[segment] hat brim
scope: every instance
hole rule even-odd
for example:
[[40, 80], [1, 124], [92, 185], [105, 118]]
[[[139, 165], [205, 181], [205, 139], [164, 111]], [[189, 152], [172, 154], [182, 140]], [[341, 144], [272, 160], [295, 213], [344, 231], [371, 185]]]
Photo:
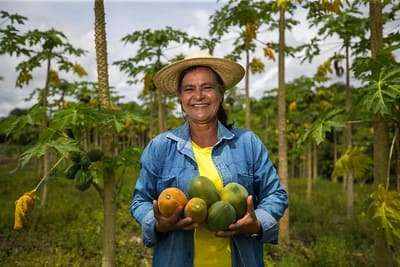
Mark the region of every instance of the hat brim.
[[243, 67], [239, 64], [231, 60], [223, 58], [207, 57], [198, 57], [192, 58], [185, 59], [178, 61], [166, 66], [156, 73], [153, 79], [154, 83], [159, 90], [173, 94], [178, 94], [178, 80], [181, 74], [184, 70], [193, 66], [203, 66], [211, 68], [213, 70], [220, 76], [224, 83], [224, 89], [226, 90], [231, 88], [235, 86], [244, 77], [245, 71]]

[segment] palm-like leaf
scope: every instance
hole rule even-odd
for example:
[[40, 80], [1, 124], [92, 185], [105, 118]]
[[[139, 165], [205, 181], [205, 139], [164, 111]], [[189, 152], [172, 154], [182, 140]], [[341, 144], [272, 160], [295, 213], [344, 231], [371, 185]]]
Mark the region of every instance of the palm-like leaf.
[[350, 175], [350, 174], [355, 178], [360, 178], [365, 174], [372, 162], [370, 158], [365, 152], [365, 148], [359, 147], [353, 147], [349, 146], [344, 154], [335, 162], [335, 167], [332, 176], [335, 177]]
[[387, 115], [391, 113], [391, 104], [399, 103], [400, 99], [400, 66], [392, 70], [382, 69], [377, 78], [377, 79], [372, 80], [371, 84], [366, 88], [366, 93], [362, 101], [364, 105], [370, 112], [375, 113], [379, 113], [382, 115]]
[[330, 131], [334, 128], [339, 128], [344, 126], [343, 110], [339, 109], [332, 109], [323, 113], [318, 120], [314, 122], [311, 126], [301, 137], [299, 141], [299, 144], [312, 140], [319, 145], [321, 143], [325, 140], [326, 133]]
[[400, 244], [400, 195], [398, 192], [390, 191], [385, 190], [384, 186], [380, 185], [377, 191], [370, 195], [372, 201], [369, 207], [369, 211], [372, 216], [372, 218], [378, 225], [379, 229], [383, 230], [387, 241], [389, 245], [394, 246], [396, 244]]

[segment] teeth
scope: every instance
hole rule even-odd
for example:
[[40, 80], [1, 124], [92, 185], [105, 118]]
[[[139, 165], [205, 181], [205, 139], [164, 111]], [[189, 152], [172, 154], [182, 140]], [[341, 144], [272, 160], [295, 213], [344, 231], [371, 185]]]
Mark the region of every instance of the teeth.
[[192, 106], [197, 107], [203, 107], [208, 105], [206, 104], [195, 104]]

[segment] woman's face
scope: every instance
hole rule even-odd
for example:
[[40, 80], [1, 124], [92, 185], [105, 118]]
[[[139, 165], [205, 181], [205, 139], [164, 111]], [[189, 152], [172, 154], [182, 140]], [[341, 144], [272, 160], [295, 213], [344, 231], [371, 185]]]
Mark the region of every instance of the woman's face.
[[183, 109], [190, 121], [201, 123], [214, 122], [217, 118], [217, 113], [222, 100], [221, 92], [214, 73], [208, 67], [198, 67], [187, 73], [183, 78], [181, 84], [179, 96]]

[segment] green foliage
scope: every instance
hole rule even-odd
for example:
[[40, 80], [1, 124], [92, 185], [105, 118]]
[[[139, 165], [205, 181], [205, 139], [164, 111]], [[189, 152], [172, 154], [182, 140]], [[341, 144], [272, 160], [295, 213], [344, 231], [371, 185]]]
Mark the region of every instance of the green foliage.
[[346, 151], [335, 163], [334, 170], [332, 176], [335, 177], [350, 175], [350, 174], [355, 178], [361, 178], [365, 174], [372, 162], [371, 158], [365, 153], [366, 149], [363, 147], [355, 147], [349, 146]]
[[[399, 112], [399, 108], [398, 103], [400, 103], [400, 68], [398, 65], [396, 68], [390, 69], [383, 68], [379, 73], [379, 76], [375, 79], [370, 80], [370, 85], [366, 87], [364, 96], [362, 101], [364, 105], [366, 110], [374, 114], [378, 113], [384, 116], [389, 116], [394, 115]], [[396, 121], [396, 115], [392, 118]], [[397, 109], [397, 112], [394, 110]]]
[[45, 138], [41, 140], [33, 146], [25, 151], [21, 154], [20, 159], [21, 167], [25, 166], [32, 158], [36, 157], [38, 158], [42, 156], [47, 152], [52, 151], [58, 152], [61, 156], [67, 158], [70, 152], [76, 152], [80, 150], [76, 141], [66, 137], [62, 136], [58, 138], [53, 140]]
[[43, 115], [43, 108], [35, 104], [25, 115], [12, 115], [5, 118], [0, 121], [0, 133], [4, 134], [7, 136], [13, 135], [15, 137], [21, 136], [26, 131], [27, 127], [32, 126], [39, 126]]
[[344, 110], [338, 109], [333, 109], [323, 112], [320, 117], [311, 126], [304, 134], [299, 140], [299, 144], [309, 141], [313, 141], [318, 145], [324, 141], [326, 133], [331, 131], [334, 127], [335, 128], [343, 127], [344, 123], [342, 114]]
[[379, 185], [377, 191], [373, 192], [370, 196], [370, 203], [368, 211], [378, 230], [382, 231], [384, 233], [387, 243], [391, 246], [395, 247], [400, 248], [400, 196], [399, 192], [391, 191], [387, 191], [383, 185]]
[[[36, 205], [31, 218], [31, 224], [25, 229], [19, 232], [12, 230], [14, 213], [15, 200], [33, 184], [32, 178], [36, 172], [36, 166], [30, 165], [12, 174], [9, 173], [10, 167], [3, 164], [0, 167], [0, 180], [4, 182], [0, 188], [0, 204], [2, 202], [0, 226], [1, 238], [0, 261], [2, 266], [98, 266], [102, 258], [102, 241], [101, 234], [103, 230], [103, 219], [102, 204], [95, 189], [91, 187], [83, 193], [74, 188], [74, 181], [63, 178], [63, 173], [58, 173], [48, 180], [49, 186], [48, 203], [45, 209]], [[123, 178], [125, 182], [116, 202], [116, 266], [138, 266], [145, 267], [145, 261], [150, 262], [150, 250], [144, 247], [140, 239], [140, 227], [132, 218], [129, 212], [129, 205], [136, 176], [136, 172], [128, 172]]]
[[184, 32], [168, 27], [164, 28], [166, 29], [158, 30], [154, 30], [148, 29], [140, 31], [136, 31], [123, 37], [122, 40], [125, 44], [139, 44], [139, 47], [134, 57], [124, 60], [120, 60], [113, 63], [114, 65], [118, 65], [121, 71], [125, 72], [133, 79], [128, 81], [128, 83], [136, 83], [140, 81], [137, 77], [140, 74], [150, 74], [154, 75], [165, 63], [162, 62], [162, 58], [166, 57], [165, 50], [174, 44], [185, 44], [190, 47], [197, 46], [203, 49], [208, 49], [212, 54], [215, 44], [214, 40], [209, 40], [198, 37], [193, 37]]
[[16, 25], [24, 25], [27, 20], [27, 18], [16, 13], [12, 14], [3, 10], [0, 10], [0, 55], [6, 54], [19, 56], [20, 54], [28, 55], [29, 53], [28, 49], [24, 47], [25, 38], [21, 34], [18, 28], [16, 28]]
[[28, 85], [32, 78], [32, 73], [34, 69], [41, 67], [43, 63], [51, 60], [55, 62], [59, 70], [67, 72], [71, 71], [81, 77], [87, 73], [83, 69], [78, 63], [74, 63], [68, 60], [67, 56], [76, 56], [78, 57], [84, 55], [85, 51], [81, 49], [73, 47], [68, 41], [64, 33], [53, 29], [42, 31], [35, 29], [23, 34], [24, 45], [28, 47], [27, 51], [28, 59], [18, 64], [16, 68], [18, 75], [16, 83], [16, 87], [23, 87], [24, 85]]

